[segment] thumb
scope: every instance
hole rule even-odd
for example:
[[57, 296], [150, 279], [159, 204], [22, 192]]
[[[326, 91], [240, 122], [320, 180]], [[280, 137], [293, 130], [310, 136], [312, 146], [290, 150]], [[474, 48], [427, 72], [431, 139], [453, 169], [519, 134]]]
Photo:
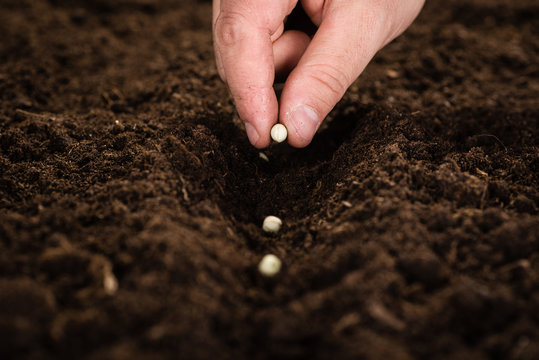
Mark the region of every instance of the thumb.
[[381, 6], [379, 1], [338, 1], [334, 0], [325, 11], [320, 26], [313, 39], [294, 70], [290, 74], [283, 89], [279, 116], [281, 122], [287, 127], [289, 143], [296, 147], [304, 147], [309, 144], [322, 121], [332, 109], [363, 70], [379, 49], [396, 36], [394, 22], [389, 21], [389, 13], [399, 9], [387, 9], [387, 6]]

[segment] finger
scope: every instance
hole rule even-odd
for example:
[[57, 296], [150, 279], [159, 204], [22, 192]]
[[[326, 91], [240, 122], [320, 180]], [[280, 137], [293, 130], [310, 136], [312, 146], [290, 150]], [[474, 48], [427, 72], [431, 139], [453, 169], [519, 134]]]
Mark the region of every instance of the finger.
[[[297, 63], [299, 59], [307, 47], [306, 45], [302, 44], [302, 39], [294, 39], [297, 43], [295, 46], [291, 44], [293, 41], [279, 41], [277, 47], [277, 56], [275, 56], [275, 41], [280, 38], [284, 31], [284, 23], [281, 23], [278, 29], [271, 36], [271, 40], [273, 43], [273, 53], [276, 72], [280, 77], [282, 73], [287, 75]], [[213, 0], [212, 15], [212, 28], [215, 32], [215, 23], [220, 12], [221, 4], [221, 0]], [[215, 51], [215, 60], [220, 79], [226, 82], [225, 73], [219, 51]], [[285, 36], [286, 40], [290, 38], [295, 38], [298, 36], [291, 36], [288, 34]], [[303, 50], [299, 55], [298, 53], [298, 47]], [[288, 52], [294, 53], [291, 55], [287, 55]], [[215, 49], [215, 43], [213, 45]]]
[[[289, 76], [285, 84], [281, 98], [280, 120], [288, 129], [288, 138], [291, 145], [297, 147], [303, 147], [309, 144], [322, 121], [341, 98], [347, 89], [359, 75], [380, 48], [397, 35], [396, 29], [405, 28], [401, 23], [390, 21], [390, 14], [407, 10], [400, 4], [423, 1], [411, 0], [392, 2], [343, 0], [330, 2], [323, 12], [315, 11], [304, 3], [307, 12], [314, 12], [323, 16], [319, 29], [296, 67]], [[397, 4], [395, 9], [387, 9], [387, 3]], [[410, 16], [410, 22], [415, 16]]]
[[349, 5], [345, 8], [329, 9], [318, 30], [302, 58], [285, 83], [281, 100], [280, 120], [288, 129], [288, 140], [291, 145], [297, 147], [303, 147], [309, 144], [322, 121], [341, 98], [346, 90], [362, 71], [381, 45], [382, 18], [372, 14], [365, 9], [361, 12], [343, 15], [343, 11], [351, 11], [358, 7]]
[[[226, 82], [225, 73], [224, 75], [224, 70], [220, 54], [216, 47], [215, 40], [215, 35], [213, 38], [213, 43], [215, 58], [217, 69], [221, 79]], [[218, 16], [220, 12], [220, 4], [221, 0], [213, 0], [212, 7], [212, 32], [214, 35], [215, 31], [215, 24]]]
[[303, 32], [299, 31], [291, 30], [283, 33], [273, 44], [273, 51], [275, 72], [278, 80], [284, 80], [292, 70], [295, 67], [305, 51], [310, 41], [309, 36]]
[[249, 2], [242, 0], [222, 0], [219, 8], [214, 27], [215, 50], [222, 64], [223, 73], [235, 102], [239, 116], [245, 123], [247, 134], [251, 143], [256, 147], [260, 148], [268, 146], [270, 142], [270, 129], [277, 122], [278, 112], [278, 103], [272, 87], [274, 79], [274, 65], [272, 35], [281, 29], [284, 18], [291, 10], [296, 1], [288, 0], [262, 0]]
[[321, 24], [324, 11], [324, 7], [327, 0], [301, 0], [301, 4], [305, 12], [309, 17], [312, 22], [317, 26]]

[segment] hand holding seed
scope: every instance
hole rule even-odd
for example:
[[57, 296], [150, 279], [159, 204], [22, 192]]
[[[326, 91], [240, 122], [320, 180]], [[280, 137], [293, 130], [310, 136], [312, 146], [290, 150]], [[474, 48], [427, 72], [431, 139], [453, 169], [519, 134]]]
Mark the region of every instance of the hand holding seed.
[[[271, 143], [270, 134], [273, 125], [279, 122], [288, 129], [288, 142], [294, 147], [304, 147], [309, 144], [322, 121], [379, 50], [406, 29], [419, 12], [425, 0], [380, 1], [376, 0], [302, 0], [301, 5], [310, 21], [319, 28], [313, 37], [309, 31], [285, 29], [285, 20], [292, 11], [300, 7], [298, 0], [213, 0], [213, 28], [216, 62], [220, 76], [228, 85], [235, 102], [239, 116], [244, 121], [247, 134], [251, 143], [258, 148], [266, 147]], [[272, 86], [276, 75], [286, 80], [280, 99], [280, 106]]]

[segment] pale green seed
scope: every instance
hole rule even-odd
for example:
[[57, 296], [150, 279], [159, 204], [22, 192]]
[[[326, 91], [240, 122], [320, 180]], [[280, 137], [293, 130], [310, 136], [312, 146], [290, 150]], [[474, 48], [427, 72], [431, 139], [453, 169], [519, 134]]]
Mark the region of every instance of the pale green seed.
[[280, 259], [276, 256], [272, 254], [268, 254], [263, 257], [258, 266], [258, 269], [261, 274], [267, 277], [271, 277], [276, 275], [280, 271], [282, 264]]

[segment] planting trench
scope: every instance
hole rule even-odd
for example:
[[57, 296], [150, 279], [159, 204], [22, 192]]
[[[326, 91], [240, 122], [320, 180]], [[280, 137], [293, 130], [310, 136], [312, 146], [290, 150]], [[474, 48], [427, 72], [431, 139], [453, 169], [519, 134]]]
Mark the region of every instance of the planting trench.
[[[295, 150], [282, 143], [264, 150], [268, 163], [249, 145], [225, 86], [220, 82], [212, 60], [209, 2], [126, 0], [116, 2], [4, 1], [0, 6], [0, 106], [0, 336], [1, 358], [208, 358], [217, 354], [222, 358], [416, 358], [533, 359], [539, 357], [539, 256], [538, 127], [539, 69], [538, 8], [534, 1], [463, 1], [429, 2], [411, 29], [381, 52], [340, 102], [308, 148]], [[256, 267], [265, 253], [275, 253], [284, 263], [276, 278], [262, 278]], [[263, 233], [260, 225], [267, 214], [282, 217], [284, 226], [276, 236]]]

